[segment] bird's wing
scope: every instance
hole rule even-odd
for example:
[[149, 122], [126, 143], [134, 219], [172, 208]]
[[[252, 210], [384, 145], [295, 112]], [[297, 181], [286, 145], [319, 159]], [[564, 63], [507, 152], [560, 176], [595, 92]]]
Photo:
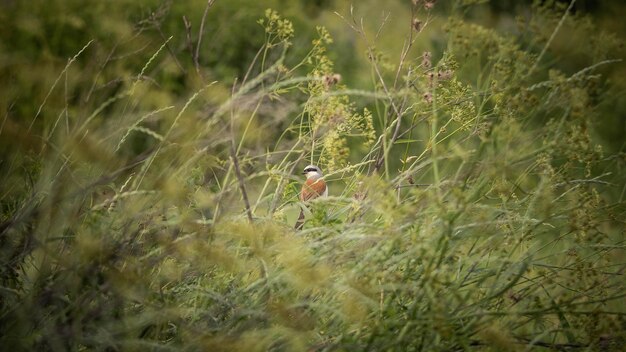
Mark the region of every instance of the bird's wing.
[[325, 181], [321, 179], [313, 180], [315, 179], [308, 179], [304, 184], [302, 189], [301, 196], [301, 201], [305, 201], [319, 197], [321, 195], [325, 194], [327, 189]]

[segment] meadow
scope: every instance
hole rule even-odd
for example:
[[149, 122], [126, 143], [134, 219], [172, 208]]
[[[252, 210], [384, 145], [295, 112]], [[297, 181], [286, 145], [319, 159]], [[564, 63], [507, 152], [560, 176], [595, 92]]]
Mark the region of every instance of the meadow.
[[[0, 109], [0, 344], [4, 350], [66, 351], [622, 351], [626, 343], [626, 120], [623, 21], [619, 19], [620, 2], [552, 1], [521, 2], [468, 0], [446, 1], [279, 1], [119, 1], [86, 5], [80, 0], [0, 1]], [[299, 198], [304, 166], [320, 165], [330, 194], [303, 204]], [[293, 229], [301, 208], [307, 215], [303, 230]]]

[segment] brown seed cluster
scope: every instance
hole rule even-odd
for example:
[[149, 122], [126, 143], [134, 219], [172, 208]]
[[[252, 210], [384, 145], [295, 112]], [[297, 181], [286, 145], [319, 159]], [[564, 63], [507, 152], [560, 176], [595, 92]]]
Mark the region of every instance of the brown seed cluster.
[[448, 70], [440, 71], [437, 74], [438, 79], [441, 80], [447, 80], [451, 79], [453, 75], [453, 71], [449, 69]]
[[422, 21], [416, 18], [412, 20], [412, 26], [415, 31], [419, 33], [422, 29], [423, 25]]
[[423, 97], [428, 104], [432, 103], [433, 99], [432, 93], [428, 92], [425, 92], [423, 95]]
[[328, 88], [338, 83], [341, 79], [341, 75], [336, 73], [334, 74], [328, 74], [324, 76], [324, 83], [326, 87], [327, 88]]
[[427, 0], [423, 1], [419, 0], [412, 0], [413, 5], [416, 6], [420, 5], [421, 3], [425, 10], [430, 10], [434, 7], [436, 0]]
[[422, 66], [424, 69], [428, 69], [431, 68], [432, 64], [431, 57], [431, 52], [426, 51], [426, 52], [423, 53], [422, 60]]

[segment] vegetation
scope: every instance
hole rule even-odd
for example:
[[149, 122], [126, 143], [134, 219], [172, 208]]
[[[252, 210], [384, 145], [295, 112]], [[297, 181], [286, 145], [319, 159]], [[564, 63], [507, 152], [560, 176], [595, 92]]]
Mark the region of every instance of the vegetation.
[[[373, 351], [542, 350], [618, 351], [626, 344], [625, 235], [626, 205], [623, 52], [611, 11], [587, 13], [582, 4], [547, 1], [518, 6], [513, 16], [481, 1], [364, 1], [354, 7], [328, 1], [212, 1], [203, 2], [121, 1], [85, 5], [79, 0], [0, 2], [0, 76], [3, 84], [0, 150], [0, 343], [6, 350], [172, 350]], [[304, 205], [298, 199], [303, 166], [320, 164], [331, 195]], [[292, 228], [302, 206], [308, 216], [303, 231]]]

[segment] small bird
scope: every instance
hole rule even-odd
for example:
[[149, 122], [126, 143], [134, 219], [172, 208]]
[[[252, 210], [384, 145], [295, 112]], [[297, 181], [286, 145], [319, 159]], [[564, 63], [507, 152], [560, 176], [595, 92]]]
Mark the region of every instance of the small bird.
[[[319, 197], [326, 197], [328, 194], [328, 189], [326, 183], [323, 179], [323, 175], [320, 168], [314, 165], [309, 165], [304, 168], [303, 173], [307, 178], [303, 185], [301, 190], [300, 199], [303, 203]], [[295, 225], [295, 229], [299, 230], [303, 227], [305, 215], [302, 208], [299, 217]]]

